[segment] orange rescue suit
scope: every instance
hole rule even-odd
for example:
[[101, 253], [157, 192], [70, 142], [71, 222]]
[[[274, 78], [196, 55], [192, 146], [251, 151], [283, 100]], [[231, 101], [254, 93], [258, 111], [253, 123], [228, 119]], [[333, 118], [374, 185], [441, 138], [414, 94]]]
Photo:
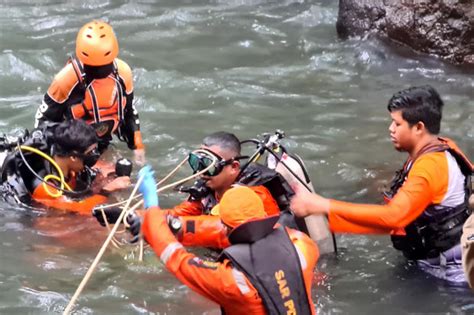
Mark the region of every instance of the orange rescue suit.
[[[262, 301], [256, 289], [242, 272], [232, 266], [231, 262], [226, 259], [222, 262], [207, 261], [187, 252], [171, 232], [166, 221], [166, 212], [156, 208], [151, 208], [145, 215], [142, 227], [142, 234], [169, 271], [175, 275], [179, 280], [198, 293], [220, 305], [226, 314], [230, 315], [237, 314], [266, 314]], [[314, 305], [311, 298], [311, 288], [314, 268], [319, 257], [319, 252], [315, 244], [308, 236], [301, 232], [286, 228], [293, 244], [301, 255], [300, 259], [307, 296], [310, 303]], [[314, 306], [311, 314], [315, 314]]]
[[[102, 195], [96, 194], [84, 198], [80, 200], [75, 200], [71, 199], [66, 196], [62, 195], [58, 197], [54, 197], [49, 194], [45, 189], [43, 184], [39, 184], [34, 190], [32, 194], [32, 199], [37, 202], [45, 206], [58, 209], [77, 213], [83, 215], [90, 215], [93, 208], [98, 205], [106, 203], [107, 197]], [[58, 192], [55, 188], [48, 186], [48, 190], [54, 195]], [[74, 189], [75, 185], [75, 181], [71, 180], [68, 184]]]
[[[199, 201], [186, 201], [166, 211], [173, 216], [177, 216], [181, 220], [182, 226], [181, 230], [177, 234], [178, 239], [184, 246], [192, 246], [207, 247], [221, 249], [230, 245], [226, 235], [226, 231], [218, 216], [203, 214], [203, 204]], [[269, 215], [279, 214], [280, 210], [276, 202], [267, 188], [263, 186], [249, 186], [263, 201], [265, 212]]]

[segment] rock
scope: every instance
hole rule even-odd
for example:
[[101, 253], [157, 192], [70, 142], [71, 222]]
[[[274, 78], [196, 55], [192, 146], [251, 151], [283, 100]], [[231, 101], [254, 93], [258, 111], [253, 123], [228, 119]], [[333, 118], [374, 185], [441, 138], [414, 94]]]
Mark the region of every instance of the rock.
[[339, 0], [339, 12], [336, 26], [338, 34], [342, 38], [353, 36], [363, 36], [374, 33], [380, 34], [392, 40], [406, 45], [417, 51], [438, 56], [452, 63], [459, 64], [474, 64], [474, 0], [407, 0], [403, 1], [395, 0]]

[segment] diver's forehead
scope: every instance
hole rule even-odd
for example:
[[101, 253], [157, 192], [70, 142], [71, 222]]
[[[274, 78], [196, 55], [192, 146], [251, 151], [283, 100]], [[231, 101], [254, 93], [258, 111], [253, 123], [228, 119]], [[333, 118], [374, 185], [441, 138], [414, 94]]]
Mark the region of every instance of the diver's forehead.
[[230, 151], [223, 148], [218, 145], [213, 145], [209, 146], [201, 145], [201, 149], [210, 151], [218, 155], [224, 159], [230, 159], [234, 157]]

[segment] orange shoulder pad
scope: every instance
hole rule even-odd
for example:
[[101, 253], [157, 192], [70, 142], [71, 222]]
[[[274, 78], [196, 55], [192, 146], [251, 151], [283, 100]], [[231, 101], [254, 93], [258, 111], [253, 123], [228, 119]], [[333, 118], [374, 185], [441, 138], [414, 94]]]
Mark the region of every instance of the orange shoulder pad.
[[447, 144], [452, 151], [453, 151], [461, 158], [464, 163], [466, 168], [470, 168], [471, 174], [474, 170], [474, 165], [471, 161], [457, 145], [452, 139], [445, 137], [438, 137], [438, 139]]
[[126, 93], [129, 94], [133, 92], [133, 77], [132, 72], [130, 67], [127, 63], [120, 59], [116, 58], [117, 70], [120, 77], [121, 77], [125, 84], [126, 89]]
[[264, 209], [267, 214], [268, 215], [272, 215], [279, 214], [280, 210], [278, 205], [276, 201], [273, 197], [270, 192], [266, 187], [260, 185], [258, 186], [249, 186], [249, 188], [253, 190], [261, 199], [264, 205]]
[[65, 102], [69, 97], [70, 94], [78, 82], [78, 78], [71, 63], [69, 63], [55, 76], [53, 81], [49, 87], [47, 93], [51, 99], [60, 104]]

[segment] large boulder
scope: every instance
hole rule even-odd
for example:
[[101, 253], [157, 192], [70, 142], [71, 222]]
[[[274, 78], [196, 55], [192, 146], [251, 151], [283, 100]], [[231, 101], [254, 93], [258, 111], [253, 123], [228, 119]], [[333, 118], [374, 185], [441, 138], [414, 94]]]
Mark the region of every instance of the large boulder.
[[390, 39], [407, 45], [420, 52], [436, 55], [453, 63], [460, 64], [474, 64], [474, 0], [345, 0], [339, 0], [339, 11], [337, 25], [337, 31], [340, 37], [345, 38], [352, 36], [362, 36], [372, 33], [382, 34]]

